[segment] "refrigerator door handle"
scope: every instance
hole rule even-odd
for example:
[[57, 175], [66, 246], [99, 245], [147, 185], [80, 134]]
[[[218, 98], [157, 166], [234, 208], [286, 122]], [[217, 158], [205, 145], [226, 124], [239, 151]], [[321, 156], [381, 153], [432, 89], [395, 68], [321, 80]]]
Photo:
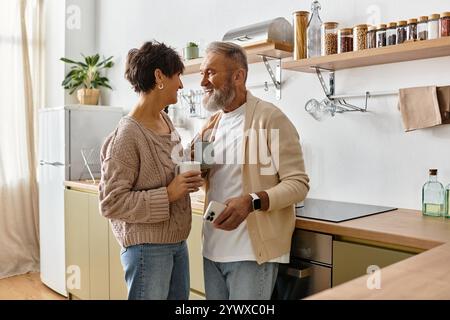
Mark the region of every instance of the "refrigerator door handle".
[[41, 160], [40, 163], [41, 167], [43, 165], [60, 166], [65, 166], [65, 164], [60, 162], [49, 162]]

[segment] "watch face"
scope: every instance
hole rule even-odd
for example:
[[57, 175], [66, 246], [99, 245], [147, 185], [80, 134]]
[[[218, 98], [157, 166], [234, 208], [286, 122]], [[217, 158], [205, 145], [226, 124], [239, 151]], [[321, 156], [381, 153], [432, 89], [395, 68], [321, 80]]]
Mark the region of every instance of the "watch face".
[[254, 199], [253, 202], [253, 206], [254, 210], [260, 210], [261, 208], [261, 200], [259, 199]]

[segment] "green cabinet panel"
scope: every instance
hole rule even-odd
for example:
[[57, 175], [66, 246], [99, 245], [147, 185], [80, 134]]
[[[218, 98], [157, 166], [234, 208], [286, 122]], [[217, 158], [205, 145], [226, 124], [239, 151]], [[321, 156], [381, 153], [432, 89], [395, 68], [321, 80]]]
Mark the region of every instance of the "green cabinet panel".
[[74, 296], [80, 299], [90, 299], [90, 281], [89, 232], [88, 228], [89, 220], [89, 198], [87, 194], [82, 192], [74, 191], [65, 189], [65, 225], [66, 257], [66, 286], [69, 297]]
[[373, 265], [382, 268], [413, 256], [414, 254], [401, 251], [363, 244], [362, 244], [334, 240], [333, 243], [333, 262], [332, 285], [335, 286], [367, 274], [368, 270], [368, 267]]

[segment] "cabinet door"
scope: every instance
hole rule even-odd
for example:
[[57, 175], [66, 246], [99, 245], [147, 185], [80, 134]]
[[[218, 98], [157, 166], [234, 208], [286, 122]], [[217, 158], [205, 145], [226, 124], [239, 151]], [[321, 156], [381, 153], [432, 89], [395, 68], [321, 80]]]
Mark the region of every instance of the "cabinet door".
[[413, 254], [395, 250], [372, 246], [340, 241], [333, 241], [333, 270], [332, 277], [333, 287], [366, 274], [368, 267], [373, 265], [382, 268], [413, 256]]
[[125, 276], [121, 262], [120, 257], [120, 252], [121, 248], [114, 235], [113, 234], [110, 226], [108, 226], [109, 240], [109, 267], [110, 299], [115, 300], [127, 300], [127, 289], [125, 280]]
[[88, 230], [89, 218], [88, 214], [89, 208], [89, 198], [87, 193], [65, 189], [65, 224], [66, 256], [66, 264], [67, 268], [66, 277], [66, 284], [68, 293], [80, 299], [90, 299], [90, 279], [89, 256], [89, 234]]
[[109, 300], [109, 250], [108, 229], [109, 227], [107, 219], [100, 215], [98, 197], [96, 194], [89, 194], [89, 250], [90, 272], [90, 298], [96, 300]]
[[202, 234], [203, 216], [196, 214], [192, 214], [192, 226], [190, 234], [187, 242], [189, 253], [190, 280], [190, 285], [191, 289], [204, 294], [205, 292], [204, 285], [203, 268], [202, 245]]

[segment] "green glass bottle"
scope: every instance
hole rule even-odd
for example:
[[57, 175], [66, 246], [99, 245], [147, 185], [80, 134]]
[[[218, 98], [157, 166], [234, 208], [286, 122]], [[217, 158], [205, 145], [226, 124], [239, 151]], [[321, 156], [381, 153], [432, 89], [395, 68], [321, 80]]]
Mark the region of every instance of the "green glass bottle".
[[429, 169], [429, 180], [423, 185], [422, 192], [422, 211], [423, 215], [430, 216], [436, 216], [434, 217], [444, 216], [445, 202], [445, 193], [443, 185], [437, 181], [437, 169]]
[[445, 212], [444, 216], [447, 218], [450, 218], [450, 184], [448, 184], [445, 191], [445, 201], [446, 205], [445, 206]]

